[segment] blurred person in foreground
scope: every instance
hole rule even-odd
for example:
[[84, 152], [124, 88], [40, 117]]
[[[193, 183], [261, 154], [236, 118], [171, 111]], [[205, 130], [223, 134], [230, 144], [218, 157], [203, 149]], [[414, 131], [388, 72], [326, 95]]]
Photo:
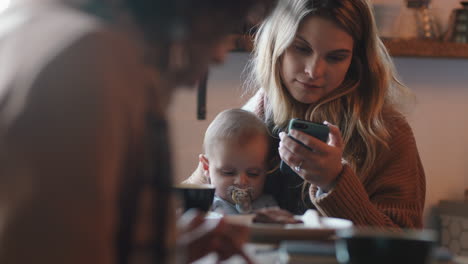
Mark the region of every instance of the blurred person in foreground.
[[165, 109], [176, 86], [193, 86], [212, 63], [222, 63], [228, 49], [226, 43], [228, 33], [256, 7], [265, 8], [268, 1], [187, 0], [167, 1], [149, 0], [95, 1], [70, 3], [46, 0], [16, 1], [0, 17], [0, 263], [68, 263], [163, 263], [176, 261], [173, 256], [180, 256], [178, 262], [190, 262], [214, 250], [221, 260], [242, 252], [241, 247], [247, 236], [247, 230], [222, 222], [205, 222], [200, 214], [185, 215], [181, 220], [180, 234], [176, 242], [174, 211], [171, 201], [171, 177]]

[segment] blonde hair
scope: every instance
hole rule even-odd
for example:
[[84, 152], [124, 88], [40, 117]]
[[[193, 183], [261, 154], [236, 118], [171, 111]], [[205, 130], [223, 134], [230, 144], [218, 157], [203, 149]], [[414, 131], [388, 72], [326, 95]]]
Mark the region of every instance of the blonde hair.
[[[275, 131], [284, 130], [290, 118], [300, 118], [316, 122], [322, 122], [326, 120], [339, 126], [345, 145], [343, 157], [362, 178], [369, 173], [381, 147], [388, 147], [389, 131], [383, 119], [383, 112], [398, 113], [397, 109], [401, 106], [398, 101], [404, 98], [413, 99], [412, 94], [398, 79], [391, 59], [384, 45], [379, 37], [370, 4], [367, 0], [318, 0], [280, 0], [275, 10], [259, 27], [255, 39], [255, 46], [252, 59], [247, 69], [249, 74], [246, 84], [248, 88], [258, 89], [262, 87], [265, 92], [268, 103], [265, 108], [265, 118], [267, 122], [271, 122]], [[319, 16], [330, 20], [351, 35], [354, 41], [353, 57], [345, 79], [339, 87], [315, 104], [311, 105], [299, 103], [293, 99], [281, 82], [279, 62], [281, 56], [293, 41], [301, 22], [308, 16]]]
[[227, 140], [240, 143], [247, 142], [256, 136], [264, 136], [269, 144], [270, 138], [268, 130], [264, 122], [254, 114], [248, 111], [240, 109], [229, 109], [221, 112], [214, 119], [206, 130], [203, 144], [204, 150], [208, 157], [210, 156], [210, 147], [220, 141]]

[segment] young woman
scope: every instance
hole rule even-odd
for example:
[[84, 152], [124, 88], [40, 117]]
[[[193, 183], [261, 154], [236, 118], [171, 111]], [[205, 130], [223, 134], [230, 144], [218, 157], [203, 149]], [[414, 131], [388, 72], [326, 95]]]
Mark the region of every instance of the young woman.
[[[258, 89], [255, 95], [244, 107], [258, 114], [280, 139], [278, 147], [279, 156], [300, 176], [273, 175], [270, 180], [270, 190], [282, 207], [296, 213], [301, 213], [308, 207], [315, 207], [322, 215], [350, 219], [357, 225], [366, 225], [386, 227], [421, 228], [425, 196], [425, 176], [411, 129], [401, 112], [402, 102], [412, 98], [411, 93], [398, 80], [389, 54], [379, 38], [370, 4], [367, 0], [286, 0], [281, 1], [271, 16], [259, 27], [256, 37], [254, 55], [250, 65], [250, 87]], [[298, 143], [283, 132], [291, 118], [298, 118], [325, 124], [330, 128], [329, 140], [326, 144], [309, 135], [293, 130], [291, 136], [303, 144]], [[199, 173], [192, 176], [191, 180], [200, 179]], [[303, 181], [308, 188], [297, 187]]]

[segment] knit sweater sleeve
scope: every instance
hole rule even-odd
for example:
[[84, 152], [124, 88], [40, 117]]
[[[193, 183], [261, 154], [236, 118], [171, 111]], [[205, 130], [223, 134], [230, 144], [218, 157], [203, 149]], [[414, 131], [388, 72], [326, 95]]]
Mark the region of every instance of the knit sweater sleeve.
[[327, 193], [316, 198], [317, 187], [311, 185], [310, 196], [313, 203], [322, 215], [348, 219], [358, 226], [376, 226], [385, 227], [422, 228], [422, 216], [425, 198], [425, 175], [411, 128], [403, 117], [392, 117], [389, 121], [390, 137], [389, 148], [381, 152], [370, 174], [362, 179], [346, 164], [334, 188]]

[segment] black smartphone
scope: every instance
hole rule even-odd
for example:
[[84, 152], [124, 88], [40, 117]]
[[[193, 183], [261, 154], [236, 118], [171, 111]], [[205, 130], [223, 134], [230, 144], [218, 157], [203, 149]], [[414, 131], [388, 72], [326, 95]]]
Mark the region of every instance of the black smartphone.
[[[295, 118], [290, 120], [288, 127], [288, 135], [290, 135], [291, 130], [294, 129], [302, 131], [324, 142], [327, 142], [329, 133], [329, 127], [323, 124], [315, 123], [308, 121], [300, 119]], [[280, 166], [280, 170], [283, 174], [290, 175], [297, 175], [297, 173], [293, 170], [283, 161], [281, 161]], [[295, 140], [299, 143], [303, 145], [301, 141]]]

